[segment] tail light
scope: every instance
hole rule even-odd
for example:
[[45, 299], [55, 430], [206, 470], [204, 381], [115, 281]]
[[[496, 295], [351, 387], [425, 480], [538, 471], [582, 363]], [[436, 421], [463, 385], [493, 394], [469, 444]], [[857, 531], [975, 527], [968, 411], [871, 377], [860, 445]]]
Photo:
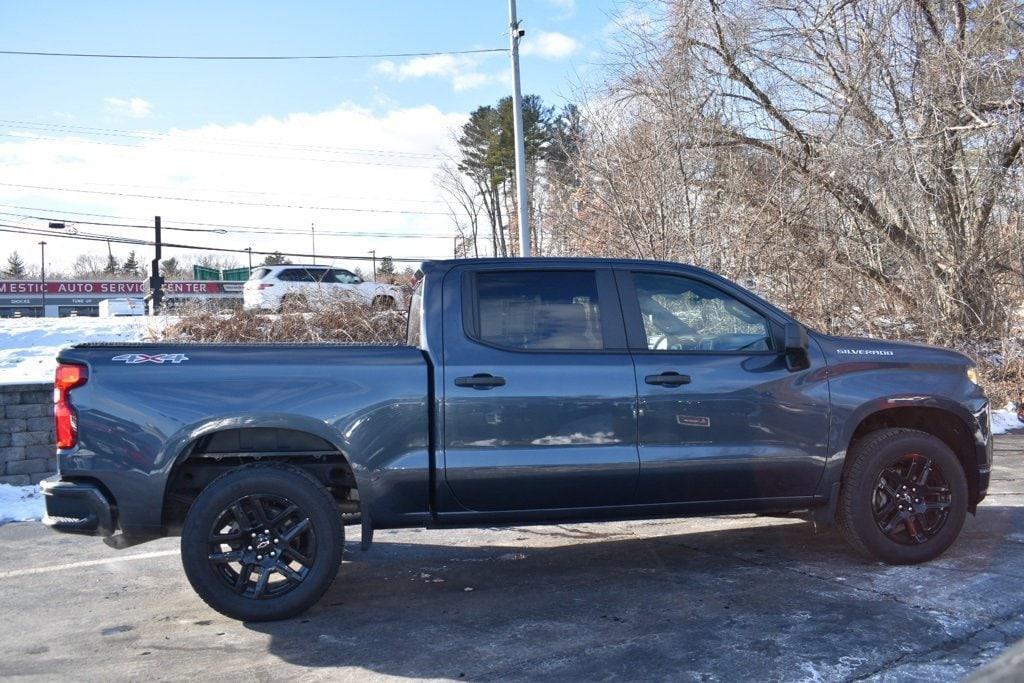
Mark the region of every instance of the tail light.
[[57, 448], [66, 449], [74, 447], [77, 443], [77, 416], [69, 401], [69, 394], [70, 390], [85, 384], [88, 378], [87, 368], [81, 365], [61, 363], [56, 369], [54, 387], [54, 407], [56, 442]]
[[255, 288], [259, 290], [261, 290], [269, 288], [274, 286], [273, 284], [269, 283], [259, 283]]

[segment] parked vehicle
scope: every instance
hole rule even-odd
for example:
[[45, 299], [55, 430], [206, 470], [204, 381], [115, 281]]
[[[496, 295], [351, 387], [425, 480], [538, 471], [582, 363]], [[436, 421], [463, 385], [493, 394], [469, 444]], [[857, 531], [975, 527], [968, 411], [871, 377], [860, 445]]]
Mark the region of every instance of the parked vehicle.
[[360, 520], [363, 550], [370, 547], [374, 529], [540, 523], [754, 512], [769, 514], [804, 511], [819, 525], [837, 524], [855, 550], [892, 564], [916, 563], [934, 558], [955, 542], [965, 518], [986, 495], [992, 462], [989, 407], [969, 358], [944, 348], [814, 333], [765, 300], [706, 270], [669, 263], [592, 259], [494, 259], [426, 262], [411, 302], [407, 346], [154, 344], [84, 344], [61, 351], [54, 392], [60, 475], [44, 483], [48, 525], [59, 531], [100, 535], [119, 548], [159, 536], [180, 534], [184, 569], [195, 590], [213, 609], [242, 620], [276, 619], [296, 615], [314, 604], [333, 582], [343, 553], [344, 521]]
[[108, 317], [141, 316], [146, 314], [146, 305], [144, 300], [140, 298], [113, 298], [101, 300], [98, 305], [98, 313], [99, 317]]
[[406, 305], [404, 293], [400, 287], [384, 283], [368, 282], [347, 270], [327, 266], [289, 264], [280, 266], [264, 266], [255, 269], [243, 287], [244, 308], [278, 311], [290, 303], [299, 304], [322, 295], [346, 298], [360, 304], [391, 308], [402, 308]]

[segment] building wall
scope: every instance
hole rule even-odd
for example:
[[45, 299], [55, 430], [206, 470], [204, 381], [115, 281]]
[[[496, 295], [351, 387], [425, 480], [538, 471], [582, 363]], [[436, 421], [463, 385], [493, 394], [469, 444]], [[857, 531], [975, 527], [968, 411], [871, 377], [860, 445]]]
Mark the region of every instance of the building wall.
[[0, 483], [19, 485], [33, 484], [55, 472], [56, 466], [53, 409], [53, 391], [51, 383], [38, 384], [0, 385]]

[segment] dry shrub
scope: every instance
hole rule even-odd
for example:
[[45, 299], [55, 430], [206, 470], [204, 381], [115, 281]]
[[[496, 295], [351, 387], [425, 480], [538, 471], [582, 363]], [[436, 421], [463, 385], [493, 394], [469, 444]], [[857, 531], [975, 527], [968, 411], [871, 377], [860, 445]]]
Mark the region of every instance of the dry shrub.
[[1011, 402], [1019, 408], [1024, 406], [1024, 341], [1020, 337], [989, 344], [977, 344], [957, 349], [976, 360], [981, 383], [994, 408], [1000, 408]]
[[407, 317], [406, 312], [362, 305], [334, 296], [323, 296], [310, 301], [293, 300], [278, 314], [245, 310], [219, 311], [198, 304], [177, 310], [178, 320], [167, 325], [159, 333], [161, 341], [190, 342], [260, 343], [267, 342], [339, 342], [395, 345], [405, 342]]

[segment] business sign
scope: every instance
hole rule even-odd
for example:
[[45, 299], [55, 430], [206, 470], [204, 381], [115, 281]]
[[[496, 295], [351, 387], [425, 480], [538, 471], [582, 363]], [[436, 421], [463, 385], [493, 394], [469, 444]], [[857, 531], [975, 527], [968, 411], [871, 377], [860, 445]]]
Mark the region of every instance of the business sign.
[[[114, 281], [51, 281], [44, 283], [36, 281], [0, 281], [0, 296], [21, 295], [64, 295], [100, 295], [104, 298], [115, 296], [144, 296], [148, 290], [148, 282]], [[241, 293], [241, 287], [225, 287], [221, 282], [189, 281], [165, 281], [163, 288], [165, 293], [171, 295], [221, 295], [237, 291]]]
[[[48, 315], [97, 315], [100, 302], [106, 299], [127, 298], [142, 299], [148, 294], [148, 281], [73, 281], [57, 280], [44, 283], [37, 281], [10, 281], [0, 280], [0, 318], [43, 315], [44, 304]], [[165, 302], [195, 299], [230, 301], [240, 301], [244, 282], [168, 281], [164, 281]]]

